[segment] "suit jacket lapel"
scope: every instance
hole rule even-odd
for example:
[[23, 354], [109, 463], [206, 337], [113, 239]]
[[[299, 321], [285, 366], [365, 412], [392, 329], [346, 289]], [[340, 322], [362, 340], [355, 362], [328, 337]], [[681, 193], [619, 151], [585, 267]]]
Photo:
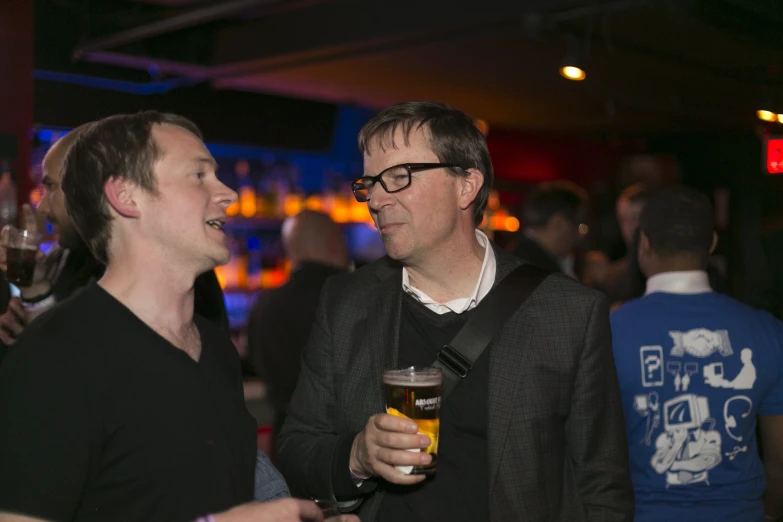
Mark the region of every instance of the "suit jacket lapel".
[[[372, 370], [377, 377], [378, 381], [382, 383], [382, 373], [387, 369], [395, 367], [398, 361], [399, 330], [402, 299], [402, 284], [401, 267], [390, 260], [387, 264], [381, 265], [376, 272], [379, 282], [372, 290], [370, 310], [373, 310], [374, 317], [369, 318], [371, 322], [367, 348], [372, 358]], [[382, 384], [377, 391], [377, 403], [385, 409], [385, 400]]]
[[[527, 335], [514, 338], [504, 326], [497, 334], [491, 345], [490, 357], [488, 411], [488, 452], [489, 490], [491, 496], [504, 446], [508, 433], [511, 418], [517, 405], [516, 398], [519, 381], [518, 369], [522, 366], [527, 355], [530, 339]], [[494, 246], [497, 263], [496, 284], [520, 264], [520, 260]], [[508, 322], [517, 321], [517, 326], [514, 331], [530, 331], [523, 305], [522, 311], [516, 313]]]

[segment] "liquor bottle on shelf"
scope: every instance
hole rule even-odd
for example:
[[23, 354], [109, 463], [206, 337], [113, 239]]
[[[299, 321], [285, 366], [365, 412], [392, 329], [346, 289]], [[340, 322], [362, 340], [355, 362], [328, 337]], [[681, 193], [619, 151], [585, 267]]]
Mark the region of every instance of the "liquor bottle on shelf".
[[250, 290], [258, 290], [261, 286], [262, 262], [262, 252], [263, 246], [259, 238], [254, 235], [250, 235], [247, 240], [246, 244], [247, 248], [247, 288]]
[[215, 267], [215, 274], [222, 289], [234, 289], [238, 287], [238, 263], [237, 259], [238, 253], [238, 240], [233, 237], [229, 237], [228, 242], [229, 249], [232, 254], [231, 258], [228, 263]]
[[238, 194], [239, 196], [239, 214], [245, 217], [255, 217], [257, 213], [257, 209], [256, 192], [250, 177], [250, 167], [247, 160], [238, 160], [235, 164], [235, 170]]
[[248, 289], [248, 250], [247, 239], [244, 234], [242, 234], [236, 237], [236, 252], [231, 260], [235, 263], [236, 281], [236, 288], [243, 289]]
[[263, 194], [260, 196], [263, 201], [263, 216], [270, 218], [277, 218], [277, 193], [275, 184], [273, 179], [267, 177], [263, 182]]
[[284, 203], [284, 214], [286, 217], [295, 215], [305, 208], [305, 199], [300, 189], [297, 188], [294, 192], [288, 194]]
[[275, 177], [274, 182], [276, 197], [275, 215], [277, 218], [281, 218], [285, 217], [285, 204], [288, 196], [291, 191], [290, 189], [290, 185], [287, 174], [288, 166], [282, 166], [278, 171], [278, 175]]
[[0, 161], [0, 229], [7, 224], [16, 224], [17, 210], [17, 190], [10, 167], [9, 161], [4, 158]]

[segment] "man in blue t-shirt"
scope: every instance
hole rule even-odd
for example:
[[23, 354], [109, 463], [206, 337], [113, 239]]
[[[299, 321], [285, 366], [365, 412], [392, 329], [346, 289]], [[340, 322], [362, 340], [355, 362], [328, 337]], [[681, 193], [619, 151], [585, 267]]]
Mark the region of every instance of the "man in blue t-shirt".
[[[768, 313], [756, 310], [711, 290], [706, 272], [707, 260], [718, 239], [713, 230], [712, 209], [709, 200], [699, 192], [682, 186], [661, 190], [648, 201], [640, 220], [639, 264], [648, 279], [645, 295], [615, 311], [611, 317], [615, 360], [619, 377], [627, 428], [632, 477], [636, 498], [636, 522], [671, 520], [753, 522], [778, 520], [783, 513], [783, 324]], [[756, 438], [757, 421], [761, 428], [764, 462], [759, 457]]]

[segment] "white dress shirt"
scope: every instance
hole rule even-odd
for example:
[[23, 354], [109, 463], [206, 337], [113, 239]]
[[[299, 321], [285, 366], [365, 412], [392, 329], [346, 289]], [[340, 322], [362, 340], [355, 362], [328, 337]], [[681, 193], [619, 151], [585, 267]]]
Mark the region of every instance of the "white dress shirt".
[[490, 241], [484, 233], [476, 229], [476, 236], [479, 243], [485, 250], [482, 266], [472, 294], [468, 297], [454, 299], [444, 303], [439, 303], [420, 290], [410, 284], [408, 271], [403, 266], [402, 275], [402, 284], [403, 290], [414, 297], [432, 311], [441, 315], [451, 311], [459, 314], [476, 307], [483, 298], [487, 295], [494, 285], [496, 273], [496, 259]]

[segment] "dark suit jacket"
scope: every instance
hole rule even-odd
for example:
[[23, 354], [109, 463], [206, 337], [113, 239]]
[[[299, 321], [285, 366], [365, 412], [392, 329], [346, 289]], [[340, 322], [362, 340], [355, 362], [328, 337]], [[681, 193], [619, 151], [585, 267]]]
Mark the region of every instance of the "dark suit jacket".
[[535, 241], [520, 233], [515, 246], [512, 251], [516, 256], [536, 266], [552, 272], [561, 272], [561, 268], [557, 260], [551, 256]]
[[[493, 522], [564, 521], [632, 521], [634, 510], [623, 415], [611, 347], [611, 337], [606, 300], [598, 293], [562, 275], [550, 274], [496, 336], [490, 347], [488, 453], [490, 518]], [[312, 334], [303, 355], [302, 372], [280, 437], [279, 466], [294, 494], [328, 498], [334, 493], [331, 478], [332, 454], [342, 435], [362, 431], [371, 415], [386, 411], [381, 378], [384, 369], [396, 366], [402, 297], [400, 265], [386, 257], [350, 274], [335, 276], [325, 283]], [[383, 482], [364, 500], [358, 513], [363, 522], [373, 522], [384, 490]], [[498, 282], [521, 263], [518, 259], [495, 246]]]

